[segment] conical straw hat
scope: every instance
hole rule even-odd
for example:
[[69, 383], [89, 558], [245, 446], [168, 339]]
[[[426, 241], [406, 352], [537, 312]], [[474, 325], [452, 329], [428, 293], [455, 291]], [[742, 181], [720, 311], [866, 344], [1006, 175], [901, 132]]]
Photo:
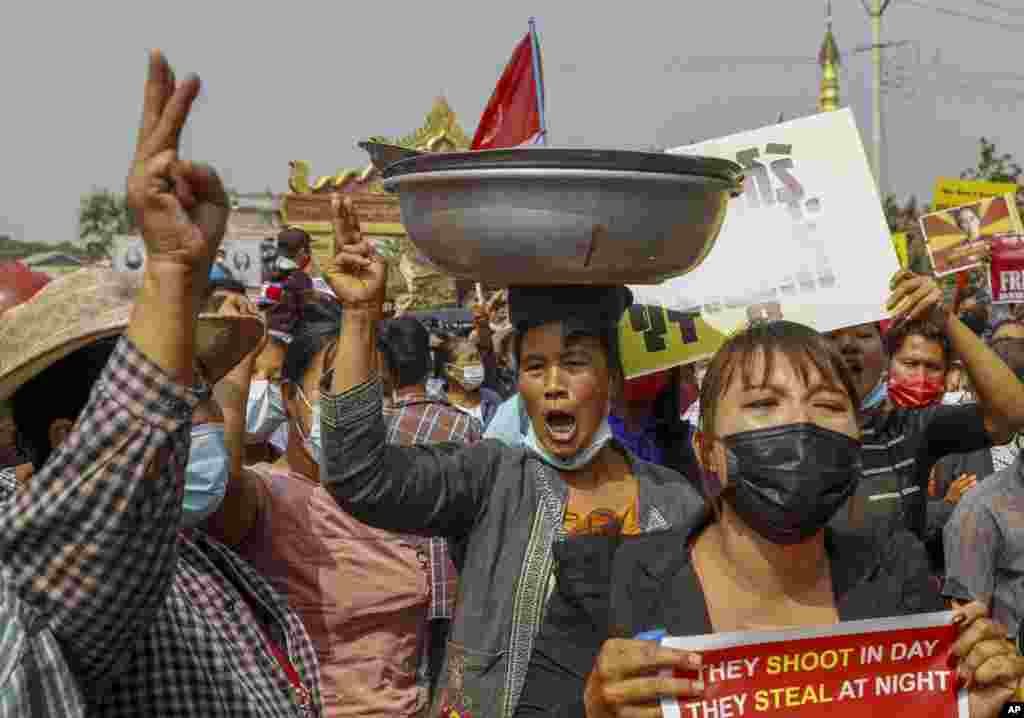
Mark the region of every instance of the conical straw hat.
[[[8, 399], [20, 387], [52, 365], [75, 351], [101, 339], [122, 334], [128, 326], [133, 304], [141, 284], [138, 275], [121, 274], [108, 269], [85, 268], [52, 281], [29, 300], [5, 312], [0, 318], [0, 400]], [[200, 315], [196, 330], [196, 354], [209, 382], [216, 383], [257, 346], [264, 333], [263, 321], [255, 317], [225, 317], [217, 315]]]

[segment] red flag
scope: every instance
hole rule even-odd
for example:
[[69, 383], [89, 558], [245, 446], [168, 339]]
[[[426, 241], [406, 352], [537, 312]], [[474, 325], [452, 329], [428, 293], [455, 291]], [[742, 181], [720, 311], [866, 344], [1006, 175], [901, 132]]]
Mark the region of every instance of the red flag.
[[542, 116], [534, 64], [540, 58], [534, 58], [534, 44], [531, 33], [527, 33], [518, 45], [498, 82], [480, 121], [471, 146], [472, 150], [503, 148], [535, 143], [543, 133]]

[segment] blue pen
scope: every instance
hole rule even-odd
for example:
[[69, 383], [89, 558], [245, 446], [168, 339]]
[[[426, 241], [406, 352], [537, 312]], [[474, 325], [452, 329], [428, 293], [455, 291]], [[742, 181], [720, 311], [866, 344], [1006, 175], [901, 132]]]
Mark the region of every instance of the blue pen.
[[655, 641], [660, 643], [667, 635], [667, 631], [661, 627], [657, 629], [654, 629], [643, 632], [635, 636], [635, 640]]

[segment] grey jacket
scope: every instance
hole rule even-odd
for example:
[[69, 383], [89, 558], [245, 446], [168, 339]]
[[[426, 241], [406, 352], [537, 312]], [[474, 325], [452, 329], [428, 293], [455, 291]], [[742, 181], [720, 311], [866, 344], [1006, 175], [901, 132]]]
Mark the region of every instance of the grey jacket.
[[[448, 537], [460, 576], [459, 599], [432, 714], [470, 714], [475, 718], [512, 718], [521, 693], [536, 633], [540, 626], [552, 578], [552, 543], [561, 537], [568, 488], [557, 472], [528, 452], [489, 439], [469, 448], [447, 445], [400, 447], [387, 445], [381, 407], [382, 386], [375, 379], [339, 396], [321, 395], [323, 446], [322, 483], [348, 513], [372, 526], [393, 531]], [[633, 470], [639, 484], [639, 526], [646, 532], [690, 525], [703, 511], [703, 498], [676, 472], [633, 459]]]

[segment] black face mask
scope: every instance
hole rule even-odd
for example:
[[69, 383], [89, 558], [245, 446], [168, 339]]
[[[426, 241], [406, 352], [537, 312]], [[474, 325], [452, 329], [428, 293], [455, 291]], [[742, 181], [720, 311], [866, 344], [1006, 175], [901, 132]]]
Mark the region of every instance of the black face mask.
[[808, 423], [799, 423], [740, 433], [724, 437], [727, 453], [729, 486], [723, 495], [739, 516], [761, 536], [775, 544], [792, 545], [808, 539], [824, 527], [855, 490], [861, 470], [861, 443], [845, 435]]

